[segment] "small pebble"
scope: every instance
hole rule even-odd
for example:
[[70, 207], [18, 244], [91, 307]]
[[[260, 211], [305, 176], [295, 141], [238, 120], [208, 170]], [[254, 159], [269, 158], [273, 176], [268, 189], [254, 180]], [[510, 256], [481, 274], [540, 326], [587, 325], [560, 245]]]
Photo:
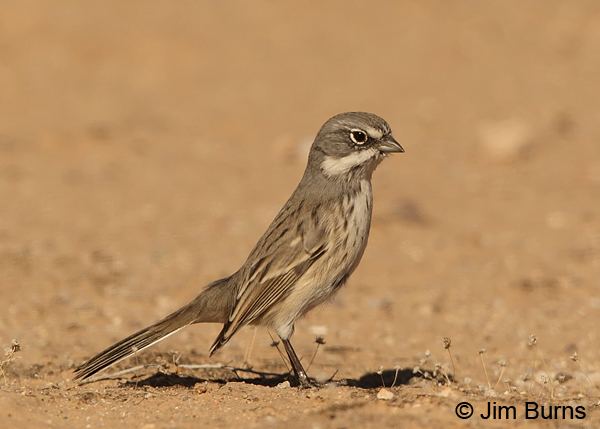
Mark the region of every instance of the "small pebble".
[[394, 398], [394, 394], [390, 391], [387, 389], [383, 388], [379, 390], [379, 391], [377, 394], [377, 399], [382, 400], [390, 400]]

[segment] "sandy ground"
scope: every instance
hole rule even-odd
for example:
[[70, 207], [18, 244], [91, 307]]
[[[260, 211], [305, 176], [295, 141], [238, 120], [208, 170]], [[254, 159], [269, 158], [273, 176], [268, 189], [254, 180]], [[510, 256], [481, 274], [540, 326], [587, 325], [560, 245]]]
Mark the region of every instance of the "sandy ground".
[[[98, 428], [285, 427], [598, 427], [600, 423], [600, 71], [600, 3], [593, 1], [539, 1], [519, 2], [310, 2], [300, 6], [270, 2], [2, 2], [0, 29], [0, 347], [9, 349], [14, 338], [21, 346], [0, 356], [0, 428]], [[144, 366], [117, 379], [79, 385], [71, 381], [73, 366], [115, 341], [161, 317], [196, 295], [206, 283], [236, 270], [294, 187], [303, 171], [307, 148], [320, 125], [333, 114], [350, 110], [369, 110], [386, 118], [407, 152], [386, 161], [374, 175], [375, 207], [369, 246], [358, 270], [334, 301], [313, 311], [296, 326], [295, 345], [307, 364], [313, 376], [338, 380], [338, 385], [305, 391], [285, 386], [286, 367], [265, 330], [245, 329], [212, 359], [206, 354], [219, 326], [192, 326], [115, 369]], [[521, 411], [526, 401], [586, 407], [584, 420], [526, 421]], [[467, 400], [481, 413], [489, 401], [520, 408], [515, 421], [459, 420], [454, 406]], [[450, 354], [442, 345], [442, 336], [451, 338]], [[392, 395], [377, 399], [383, 384]], [[316, 351], [319, 334], [327, 342]]]

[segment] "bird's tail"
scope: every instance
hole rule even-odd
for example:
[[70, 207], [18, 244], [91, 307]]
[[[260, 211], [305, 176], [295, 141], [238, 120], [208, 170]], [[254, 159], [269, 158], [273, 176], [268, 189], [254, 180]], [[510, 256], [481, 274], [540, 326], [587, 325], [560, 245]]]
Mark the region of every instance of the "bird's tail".
[[75, 370], [75, 379], [85, 379], [150, 346], [173, 334], [189, 324], [200, 322], [224, 322], [227, 317], [230, 304], [231, 288], [227, 287], [229, 278], [226, 278], [213, 283], [190, 303], [152, 325], [137, 332], [109, 347], [79, 366]]

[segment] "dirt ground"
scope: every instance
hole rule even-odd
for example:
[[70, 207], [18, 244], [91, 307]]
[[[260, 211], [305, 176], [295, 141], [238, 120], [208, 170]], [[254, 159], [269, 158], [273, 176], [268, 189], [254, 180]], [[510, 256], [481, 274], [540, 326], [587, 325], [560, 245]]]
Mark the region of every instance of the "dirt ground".
[[[277, 2], [120, 2], [2, 2], [0, 19], [0, 428], [51, 428], [334, 427], [600, 427], [600, 2], [533, 1]], [[74, 367], [109, 344], [160, 318], [195, 296], [204, 284], [235, 271], [297, 183], [305, 165], [307, 149], [320, 125], [335, 113], [351, 110], [373, 111], [387, 119], [407, 153], [387, 159], [374, 174], [375, 205], [370, 241], [361, 265], [334, 301], [315, 310], [296, 325], [295, 345], [313, 376], [338, 382], [325, 388], [304, 390], [286, 386], [286, 367], [266, 331], [247, 328], [211, 359], [206, 353], [220, 326], [192, 326], [113, 369], [141, 368], [113, 379], [78, 385], [71, 380]], [[525, 420], [522, 411], [526, 401], [585, 408], [586, 419]], [[519, 408], [516, 420], [483, 420], [476, 415], [494, 402]], [[457, 418], [454, 409], [462, 401], [473, 403], [476, 413], [469, 421]], [[444, 349], [442, 337], [452, 340], [449, 350]]]

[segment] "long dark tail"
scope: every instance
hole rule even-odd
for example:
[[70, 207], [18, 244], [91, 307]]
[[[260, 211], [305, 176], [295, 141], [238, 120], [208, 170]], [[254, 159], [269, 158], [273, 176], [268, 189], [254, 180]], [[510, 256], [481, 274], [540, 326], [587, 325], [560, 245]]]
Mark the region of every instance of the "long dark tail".
[[79, 366], [75, 370], [75, 379], [86, 379], [108, 367], [158, 342], [188, 325], [201, 322], [223, 322], [227, 319], [233, 299], [234, 289], [229, 281], [230, 277], [212, 283], [190, 303], [152, 325], [137, 332], [109, 347]]

